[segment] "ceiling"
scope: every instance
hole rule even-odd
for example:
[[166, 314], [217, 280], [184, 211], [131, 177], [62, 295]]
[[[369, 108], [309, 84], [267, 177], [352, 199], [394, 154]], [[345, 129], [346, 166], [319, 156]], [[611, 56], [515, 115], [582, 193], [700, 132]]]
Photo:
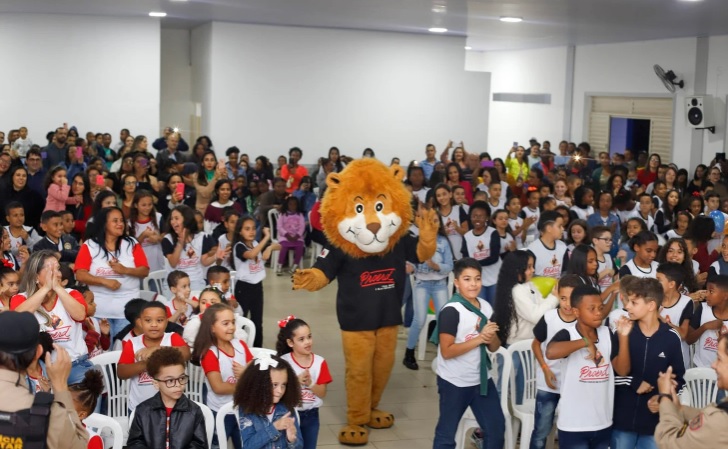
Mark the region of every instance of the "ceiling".
[[[103, 15], [127, 17], [145, 17], [151, 11], [164, 11], [169, 15], [161, 21], [163, 27], [190, 28], [209, 21], [221, 21], [263, 24], [420, 33], [427, 33], [429, 27], [445, 27], [449, 35], [467, 36], [467, 44], [475, 51], [506, 50], [647, 40], [680, 37], [728, 34], [728, 8], [723, 0], [686, 1], [682, 0], [440, 0], [191, 0], [183, 1], [161, 0], [3, 0], [0, 4], [0, 13], [42, 13], [84, 15]], [[500, 16], [519, 16], [525, 20], [521, 24], [500, 23]]]

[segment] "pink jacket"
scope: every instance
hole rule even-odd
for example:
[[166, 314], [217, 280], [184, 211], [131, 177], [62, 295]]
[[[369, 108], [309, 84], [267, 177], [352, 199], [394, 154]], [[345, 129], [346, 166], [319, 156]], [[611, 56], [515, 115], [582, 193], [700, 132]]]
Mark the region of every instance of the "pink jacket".
[[300, 236], [299, 240], [303, 240], [303, 235], [305, 231], [305, 217], [300, 213], [291, 214], [287, 213], [283, 213], [279, 216], [277, 225], [278, 229], [278, 240], [284, 240], [286, 234], [291, 234]]
[[78, 203], [75, 197], [69, 197], [70, 187], [69, 185], [60, 186], [52, 182], [49, 187], [44, 212], [50, 210], [59, 211], [64, 211], [66, 208], [66, 204], [74, 205]]

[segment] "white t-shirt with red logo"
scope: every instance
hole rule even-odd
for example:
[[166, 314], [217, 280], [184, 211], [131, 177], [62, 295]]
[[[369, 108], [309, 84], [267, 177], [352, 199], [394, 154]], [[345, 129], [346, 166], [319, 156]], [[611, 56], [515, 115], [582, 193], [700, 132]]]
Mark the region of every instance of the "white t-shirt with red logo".
[[[88, 350], [84, 338], [82, 327], [83, 320], [79, 321], [75, 321], [66, 310], [60, 299], [57, 298], [49, 310], [43, 306], [46, 316], [37, 311], [34, 314], [40, 324], [40, 330], [49, 333], [55, 343], [66, 350], [73, 361], [84, 355], [88, 355]], [[27, 300], [25, 293], [20, 293], [11, 298], [11, 309], [15, 309], [21, 304]], [[86, 303], [81, 293], [72, 289], [65, 289], [74, 299], [86, 307]]]
[[[199, 232], [193, 236], [192, 241], [184, 246], [180, 253], [179, 262], [172, 268], [165, 256], [165, 268], [172, 270], [178, 270], [183, 271], [189, 275], [191, 290], [202, 290], [206, 284], [205, 277], [206, 267], [203, 267], [201, 257], [204, 253], [205, 236], [204, 232]], [[174, 251], [174, 241], [168, 233], [165, 237], [166, 245], [163, 241], [163, 252], [166, 256]]]
[[259, 242], [254, 241], [251, 248], [241, 242], [236, 243], [233, 249], [234, 255], [234, 269], [236, 272], [235, 280], [251, 284], [258, 284], [266, 278], [265, 263], [262, 257], [262, 251], [253, 259], [244, 259], [243, 254], [247, 251], [252, 250]]
[[[184, 317], [180, 316], [180, 318], [177, 323], [182, 326], [185, 326], [186, 324], [192, 316], [194, 311], [193, 307], [189, 304], [185, 302]], [[165, 306], [167, 313], [167, 317], [170, 318], [180, 309], [176, 308], [174, 304], [174, 299], [165, 301]], [[194, 296], [191, 300], [195, 300]]]
[[[710, 367], [717, 357], [718, 343], [721, 335], [721, 331], [728, 332], [728, 320], [723, 320], [723, 325], [722, 329], [714, 330], [706, 330], [700, 337], [695, 346], [695, 351], [693, 357], [693, 361], [696, 367]], [[713, 312], [713, 308], [703, 303], [699, 303], [693, 314], [690, 325], [693, 329], [697, 329], [704, 324], [718, 319]], [[678, 325], [676, 322], [672, 324]]]
[[[152, 243], [146, 240], [140, 242], [141, 245], [144, 251], [149, 265], [150, 271], [155, 271], [164, 269], [164, 258], [162, 251], [161, 243]], [[133, 235], [138, 236], [146, 230], [151, 228], [154, 231], [159, 231], [159, 228], [154, 226], [151, 219], [144, 222], [137, 221], [133, 227]], [[162, 222], [162, 215], [157, 212], [156, 215], [156, 222], [159, 226]]]
[[559, 240], [554, 241], [553, 248], [547, 248], [541, 239], [537, 237], [527, 248], [536, 256], [535, 265], [535, 271], [534, 276], [540, 276], [551, 277], [556, 279], [560, 279], [563, 269], [563, 265], [564, 257], [567, 251], [567, 247], [565, 243]]
[[[129, 390], [128, 405], [129, 409], [133, 411], [137, 405], [155, 395], [157, 390], [153, 387], [153, 378], [145, 371], [129, 379]], [[135, 355], [138, 351], [147, 347], [144, 342], [145, 335], [139, 335], [123, 343], [122, 352], [118, 364], [133, 364], [136, 362]], [[159, 346], [162, 347], [181, 347], [186, 345], [182, 337], [175, 333], [165, 333]]]
[[[234, 350], [234, 354], [229, 354], [221, 350], [215, 346], [211, 346], [210, 348], [201, 359], [201, 365], [206, 375], [211, 372], [219, 372], [223, 382], [231, 384], [236, 384], [238, 379], [234, 376], [233, 365], [234, 361], [244, 366], [254, 358], [248, 347], [242, 340], [233, 340], [231, 343]], [[207, 390], [207, 405], [211, 410], [217, 412], [224, 405], [232, 400], [232, 395], [218, 395], [213, 391], [208, 379], [206, 377]]]
[[[295, 358], [293, 352], [281, 355], [282, 359], [288, 362], [293, 369], [297, 376], [306, 370], [308, 370], [312, 381], [312, 385], [324, 385], [332, 382], [332, 378], [327, 363], [323, 357], [312, 354], [312, 360], [310, 366], [306, 367], [299, 364]], [[304, 411], [323, 406], [323, 400], [314, 393], [309, 386], [301, 385], [301, 406], [296, 408], [298, 411]]]
[[97, 285], [90, 285], [89, 289], [93, 292], [97, 306], [96, 316], [102, 318], [125, 318], [124, 307], [129, 300], [139, 297], [140, 285], [140, 279], [132, 276], [119, 274], [110, 267], [109, 262], [115, 258], [121, 264], [129, 268], [149, 266], [142, 246], [134, 239], [122, 239], [118, 252], [107, 255], [97, 243], [88, 239], [81, 247], [75, 263], [75, 271], [85, 269], [92, 275], [103, 278], [117, 280], [121, 285], [119, 289], [113, 290]]

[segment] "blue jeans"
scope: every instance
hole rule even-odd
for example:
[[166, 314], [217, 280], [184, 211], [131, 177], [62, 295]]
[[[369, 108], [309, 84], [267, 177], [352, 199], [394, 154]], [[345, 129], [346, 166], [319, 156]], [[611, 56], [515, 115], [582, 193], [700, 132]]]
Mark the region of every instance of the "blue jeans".
[[560, 398], [560, 394], [541, 390], [537, 390], [535, 410], [534, 427], [530, 442], [530, 449], [545, 449], [547, 439], [552, 429], [556, 410]]
[[315, 449], [317, 446], [317, 442], [320, 424], [319, 417], [319, 408], [314, 408], [309, 410], [299, 412], [301, 434], [303, 442], [303, 449]]
[[[236, 449], [242, 449], [242, 438], [237, 420], [237, 416], [234, 414], [229, 414], [225, 416], [224, 422], [226, 435], [225, 434], [225, 439], [230, 438], [233, 443], [233, 447]], [[218, 435], [216, 433], [213, 437], [213, 445], [219, 445]], [[217, 411], [213, 411], [213, 416], [216, 420], [217, 415]]]
[[488, 379], [488, 396], [480, 396], [480, 384], [468, 387], [458, 387], [452, 384], [438, 376], [437, 381], [439, 396], [439, 418], [436, 426], [433, 444], [433, 449], [456, 448], [455, 437], [460, 420], [468, 406], [472, 411], [478, 424], [483, 430], [484, 441], [483, 448], [488, 449], [502, 449], [504, 444], [505, 420], [500, 405], [500, 400], [498, 392], [492, 379]]
[[578, 432], [558, 431], [559, 443], [559, 448], [570, 449], [609, 449], [612, 430], [612, 426], [608, 428], [596, 431]]
[[413, 302], [412, 285], [409, 276], [407, 276], [405, 284], [404, 292], [402, 302], [404, 309], [404, 318], [403, 323], [405, 328], [411, 327], [413, 318]]
[[414, 287], [413, 296], [414, 318], [410, 327], [407, 342], [407, 349], [413, 349], [416, 347], [422, 328], [426, 322], [429, 299], [433, 299], [436, 313], [444, 306], [448, 299], [447, 284], [447, 278], [440, 280], [417, 280]]
[[118, 333], [120, 333], [123, 328], [130, 324], [125, 318], [110, 318], [108, 319], [110, 326], [110, 338], [112, 342], [114, 338]]
[[496, 284], [488, 286], [482, 285], [481, 290], [479, 297], [486, 300], [491, 306], [494, 306], [496, 299]]
[[82, 382], [84, 379], [85, 373], [90, 370], [94, 367], [93, 363], [89, 360], [88, 355], [83, 355], [77, 359], [72, 362], [71, 370], [66, 384], [71, 385], [76, 384]]
[[620, 430], [612, 430], [610, 449], [658, 449], [653, 435], [641, 435], [635, 432], [624, 431]]

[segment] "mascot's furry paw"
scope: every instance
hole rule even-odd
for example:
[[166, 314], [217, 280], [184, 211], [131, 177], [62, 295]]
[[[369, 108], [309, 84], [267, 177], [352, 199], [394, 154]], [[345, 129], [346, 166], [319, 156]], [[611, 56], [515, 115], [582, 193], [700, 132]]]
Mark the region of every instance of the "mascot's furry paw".
[[343, 427], [342, 427], [339, 433], [339, 443], [346, 445], [363, 445], [367, 444], [368, 440], [368, 430], [362, 426], [352, 425], [348, 425]]
[[329, 281], [321, 270], [312, 267], [311, 269], [297, 270], [292, 274], [293, 289], [295, 290], [304, 289], [310, 291], [316, 291], [321, 289], [327, 285]]
[[371, 412], [371, 417], [369, 423], [366, 425], [371, 428], [378, 429], [390, 428], [394, 422], [394, 417], [391, 413], [374, 409]]
[[425, 261], [430, 259], [434, 254], [436, 250], [437, 240], [437, 234], [440, 223], [437, 213], [434, 209], [424, 209], [421, 206], [414, 221], [419, 229], [419, 233], [417, 251], [417, 255], [420, 261]]

